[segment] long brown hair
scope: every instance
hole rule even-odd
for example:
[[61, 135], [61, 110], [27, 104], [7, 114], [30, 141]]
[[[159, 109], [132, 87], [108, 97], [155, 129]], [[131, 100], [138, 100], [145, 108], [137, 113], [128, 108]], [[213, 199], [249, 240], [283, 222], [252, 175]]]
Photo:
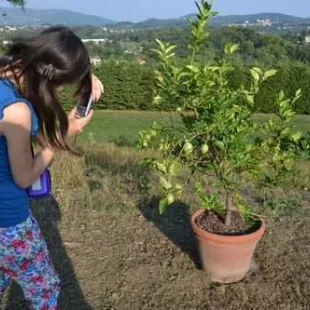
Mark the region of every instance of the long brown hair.
[[91, 68], [90, 59], [85, 46], [81, 40], [69, 29], [65, 27], [51, 27], [44, 31], [36, 37], [24, 39], [23, 38], [14, 40], [4, 57], [0, 58], [0, 70], [13, 72], [20, 96], [24, 97], [32, 103], [39, 120], [39, 132], [44, 141], [49, 143], [54, 147], [64, 150], [71, 150], [66, 141], [66, 137], [68, 130], [68, 121], [67, 116], [60, 103], [57, 95], [59, 87], [68, 84], [77, 83], [78, 86], [76, 95], [81, 95], [85, 92], [91, 90]]

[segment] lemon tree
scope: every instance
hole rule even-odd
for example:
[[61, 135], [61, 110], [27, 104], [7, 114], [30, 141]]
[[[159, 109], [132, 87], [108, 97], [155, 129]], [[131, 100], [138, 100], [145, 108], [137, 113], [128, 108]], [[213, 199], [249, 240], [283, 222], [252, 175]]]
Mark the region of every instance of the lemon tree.
[[191, 37], [188, 43], [188, 57], [186, 61], [179, 62], [174, 52], [177, 46], [157, 40], [158, 46], [156, 50], [160, 63], [160, 68], [155, 71], [156, 79], [156, 92], [153, 103], [159, 105], [167, 102], [172, 103], [183, 122], [183, 126], [177, 127], [173, 123], [163, 126], [155, 124], [148, 130], [140, 132], [140, 148], [151, 147], [162, 151], [162, 159], [150, 158], [146, 160], [160, 175], [160, 183], [163, 195], [159, 205], [162, 214], [182, 191], [186, 184], [177, 184], [178, 174], [184, 169], [197, 173], [197, 182], [202, 174], [214, 176], [226, 194], [225, 202], [216, 195], [205, 193], [202, 186], [197, 183], [196, 192], [201, 201], [201, 207], [211, 210], [224, 211], [226, 215], [226, 225], [230, 225], [233, 207], [237, 207], [245, 219], [253, 217], [253, 213], [238, 190], [240, 183], [245, 174], [253, 176], [253, 180], [259, 180], [261, 184], [276, 185], [293, 167], [294, 160], [303, 154], [308, 159], [309, 151], [309, 136], [293, 130], [289, 125], [295, 114], [293, 107], [295, 102], [302, 96], [301, 91], [297, 89], [294, 98], [287, 98], [284, 92], [280, 92], [274, 104], [278, 110], [275, 115], [260, 123], [254, 123], [253, 118], [256, 112], [255, 98], [260, 88], [265, 87], [267, 79], [277, 74], [276, 70], [264, 70], [258, 67], [250, 68], [251, 84], [247, 87], [243, 85], [233, 89], [229, 85], [229, 77], [235, 72], [232, 60], [239, 48], [238, 44], [230, 43], [223, 47], [225, 57], [217, 62], [209, 63], [204, 62], [201, 57], [208, 35], [207, 27], [214, 14], [210, 2], [202, 0], [200, 3], [196, 2], [198, 13], [195, 20], [190, 20]]

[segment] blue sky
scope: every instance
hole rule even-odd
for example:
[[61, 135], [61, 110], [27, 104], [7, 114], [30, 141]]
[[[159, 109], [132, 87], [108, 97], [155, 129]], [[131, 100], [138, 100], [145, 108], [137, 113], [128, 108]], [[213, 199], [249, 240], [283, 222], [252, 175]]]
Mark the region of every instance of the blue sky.
[[[190, 13], [195, 12], [194, 0], [48, 0], [27, 0], [27, 6], [30, 8], [61, 8], [78, 11], [89, 14], [93, 14], [119, 21], [129, 20], [132, 21], [138, 21], [153, 17], [161, 18], [180, 17]], [[215, 0], [214, 9], [220, 12], [221, 15], [236, 14], [258, 13], [263, 12], [276, 12], [305, 17], [310, 17], [310, 0], [245, 0]], [[6, 1], [0, 0], [0, 4], [4, 3]]]

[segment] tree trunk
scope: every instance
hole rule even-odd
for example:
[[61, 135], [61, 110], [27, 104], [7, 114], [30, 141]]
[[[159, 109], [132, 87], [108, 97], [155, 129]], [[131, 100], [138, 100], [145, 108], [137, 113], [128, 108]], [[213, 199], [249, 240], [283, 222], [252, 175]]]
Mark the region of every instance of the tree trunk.
[[231, 224], [231, 219], [233, 208], [233, 198], [232, 193], [231, 191], [227, 191], [226, 194], [226, 209], [225, 224], [226, 226], [230, 226]]

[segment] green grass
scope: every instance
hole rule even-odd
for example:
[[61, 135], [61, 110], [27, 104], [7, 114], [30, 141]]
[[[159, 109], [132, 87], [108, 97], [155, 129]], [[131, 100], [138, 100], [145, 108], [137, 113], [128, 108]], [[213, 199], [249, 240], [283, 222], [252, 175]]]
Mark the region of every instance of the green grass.
[[[292, 124], [292, 127], [304, 132], [310, 130], [310, 115], [297, 115], [294, 120]], [[265, 120], [268, 116], [268, 114], [257, 114], [255, 118], [257, 120]]]
[[[139, 131], [148, 127], [155, 121], [159, 123], [168, 122], [170, 121], [170, 117], [169, 113], [163, 112], [130, 111], [96, 111], [93, 120], [79, 139], [83, 141], [93, 139], [93, 141], [101, 143], [116, 142], [127, 145], [133, 145], [137, 140]], [[300, 115], [295, 118], [293, 125], [296, 129], [303, 131], [310, 130], [310, 116]], [[256, 118], [258, 121], [265, 119], [269, 115], [258, 114]], [[180, 122], [177, 117], [173, 117], [176, 123]]]
[[81, 136], [80, 140], [93, 139], [97, 142], [101, 142], [105, 143], [110, 142], [122, 141], [126, 144], [131, 145], [137, 141], [138, 137], [138, 132], [143, 129], [147, 129], [155, 121], [159, 123], [170, 121], [169, 113], [161, 112], [128, 111], [96, 111], [93, 120]]

